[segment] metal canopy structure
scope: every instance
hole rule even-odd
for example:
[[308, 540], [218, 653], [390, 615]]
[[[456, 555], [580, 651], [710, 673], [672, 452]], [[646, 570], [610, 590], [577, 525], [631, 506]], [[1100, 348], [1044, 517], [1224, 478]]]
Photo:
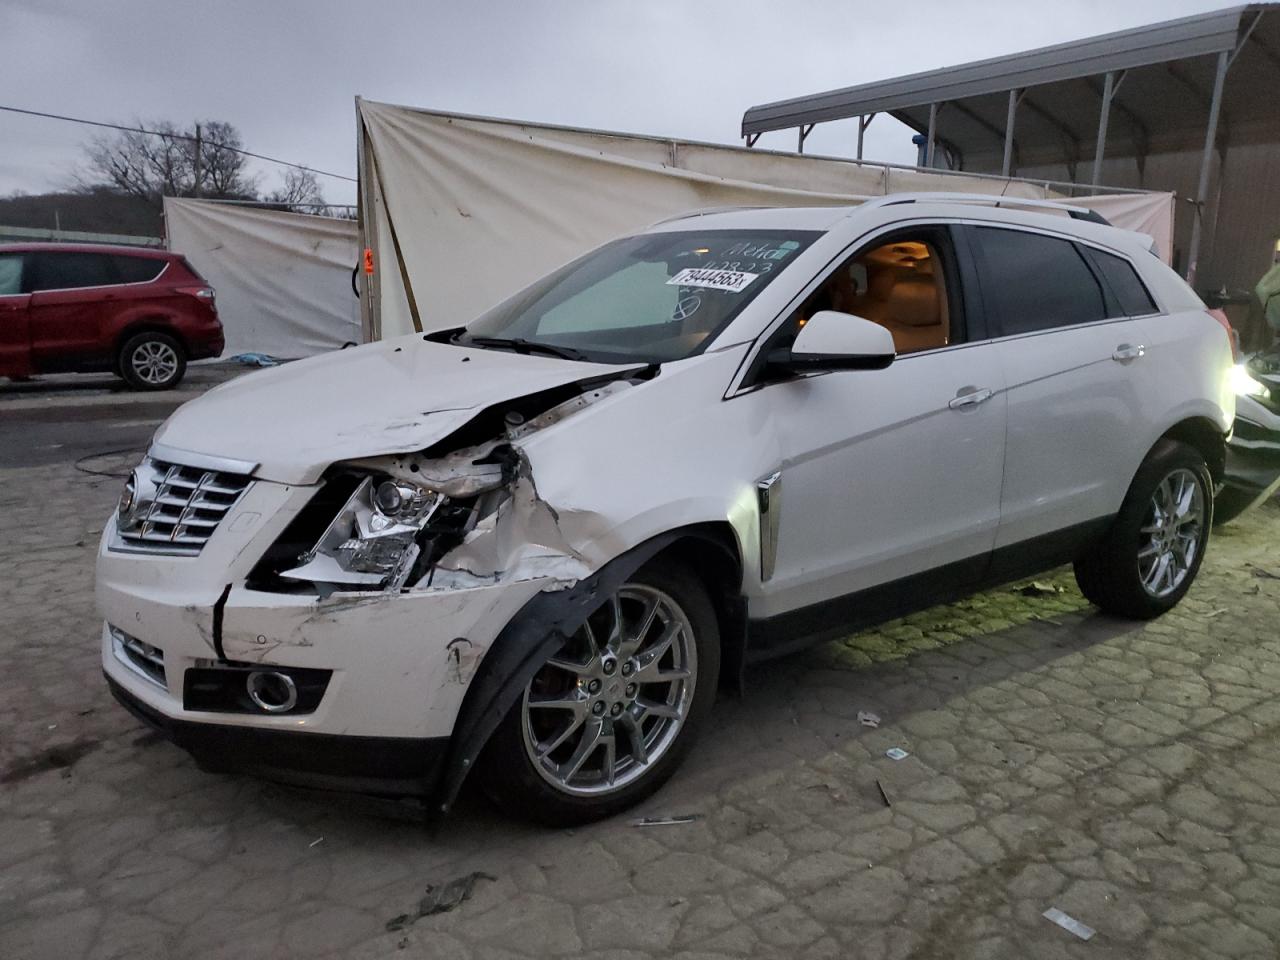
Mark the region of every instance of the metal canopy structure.
[[885, 112], [926, 136], [925, 165], [1011, 174], [1061, 164], [1071, 181], [1100, 184], [1106, 158], [1134, 157], [1140, 174], [1149, 155], [1200, 151], [1187, 276], [1194, 279], [1214, 151], [1241, 144], [1280, 144], [1280, 3], [1246, 5], [1012, 55], [753, 107], [743, 116], [742, 133], [750, 147], [763, 132], [796, 128], [802, 140], [816, 123], [857, 117], [858, 156], [869, 118]]

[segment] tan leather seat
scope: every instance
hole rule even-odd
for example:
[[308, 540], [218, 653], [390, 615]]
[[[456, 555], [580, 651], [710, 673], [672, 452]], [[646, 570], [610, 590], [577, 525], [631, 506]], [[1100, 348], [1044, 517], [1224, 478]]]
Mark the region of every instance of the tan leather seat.
[[947, 342], [947, 330], [943, 320], [938, 289], [933, 277], [925, 275], [901, 276], [891, 289], [877, 320], [893, 333], [897, 353], [908, 353], [945, 346]]

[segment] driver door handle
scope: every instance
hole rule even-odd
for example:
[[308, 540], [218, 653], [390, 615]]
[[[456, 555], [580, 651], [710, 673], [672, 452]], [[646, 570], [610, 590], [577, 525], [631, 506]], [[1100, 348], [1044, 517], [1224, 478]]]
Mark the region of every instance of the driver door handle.
[[1117, 346], [1112, 355], [1112, 359], [1120, 363], [1126, 364], [1145, 356], [1145, 345], [1141, 344], [1135, 345], [1124, 343]]
[[952, 409], [963, 409], [979, 405], [992, 397], [994, 392], [990, 389], [971, 386], [966, 386], [959, 389], [954, 399], [950, 400], [948, 406]]

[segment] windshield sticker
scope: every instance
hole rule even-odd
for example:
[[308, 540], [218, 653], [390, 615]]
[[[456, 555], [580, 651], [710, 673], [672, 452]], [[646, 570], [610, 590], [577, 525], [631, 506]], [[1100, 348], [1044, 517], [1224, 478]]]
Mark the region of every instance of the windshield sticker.
[[682, 298], [676, 305], [672, 317], [672, 321], [681, 321], [689, 319], [698, 310], [701, 305], [701, 298], [697, 296], [690, 296]]
[[736, 293], [741, 292], [757, 278], [760, 274], [739, 271], [699, 268], [687, 268], [680, 271], [667, 281], [667, 285], [675, 285], [689, 287], [697, 287]]

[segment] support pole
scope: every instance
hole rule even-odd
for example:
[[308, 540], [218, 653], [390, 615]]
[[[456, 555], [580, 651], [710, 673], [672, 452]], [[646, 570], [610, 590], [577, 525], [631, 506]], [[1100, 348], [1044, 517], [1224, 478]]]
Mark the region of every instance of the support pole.
[[1105, 77], [1100, 116], [1092, 175], [1092, 185], [1098, 187], [1101, 181], [1101, 169], [1105, 154], [1105, 146], [1108, 128], [1111, 101], [1114, 94], [1114, 86], [1115, 76], [1114, 72], [1108, 72]]
[[863, 160], [864, 137], [866, 126], [864, 121], [865, 117], [861, 114], [858, 118], [858, 125], [857, 146], [856, 159]]
[[1021, 91], [1017, 89], [1010, 89], [1008, 97], [1008, 102], [1002, 170], [1002, 176], [1008, 178], [1011, 174], [1015, 118]]
[[198, 122], [195, 127], [195, 148], [194, 171], [194, 196], [199, 199], [202, 194], [203, 162], [202, 153], [202, 126]]
[[1231, 57], [1230, 51], [1221, 51], [1218, 56], [1216, 71], [1196, 196], [1194, 217], [1188, 259], [1187, 282], [1194, 286], [1198, 265], [1198, 258], [1202, 235], [1205, 207], [1208, 195], [1210, 170], [1216, 139], [1217, 129], [1225, 80]]
[[932, 168], [934, 164], [936, 130], [936, 126], [938, 110], [938, 103], [935, 102], [930, 104], [929, 118], [925, 159], [925, 167]]

